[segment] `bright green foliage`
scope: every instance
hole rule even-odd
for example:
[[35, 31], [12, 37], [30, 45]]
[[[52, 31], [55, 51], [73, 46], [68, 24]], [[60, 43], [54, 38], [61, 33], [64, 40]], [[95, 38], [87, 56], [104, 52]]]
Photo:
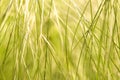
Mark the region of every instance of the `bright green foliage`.
[[0, 0], [0, 80], [120, 80], [120, 0]]

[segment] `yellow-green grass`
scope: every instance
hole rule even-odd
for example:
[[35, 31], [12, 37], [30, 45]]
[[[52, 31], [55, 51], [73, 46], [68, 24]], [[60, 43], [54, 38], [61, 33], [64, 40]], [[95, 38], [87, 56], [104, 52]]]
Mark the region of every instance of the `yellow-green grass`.
[[0, 80], [119, 80], [120, 78], [120, 22], [119, 24], [120, 18], [120, 0], [0, 0]]

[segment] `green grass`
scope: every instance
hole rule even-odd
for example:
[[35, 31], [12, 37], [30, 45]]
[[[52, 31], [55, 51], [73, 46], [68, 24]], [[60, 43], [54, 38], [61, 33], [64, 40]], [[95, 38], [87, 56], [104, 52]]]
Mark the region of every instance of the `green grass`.
[[120, 22], [119, 24], [120, 18], [120, 0], [0, 0], [0, 80], [120, 80]]

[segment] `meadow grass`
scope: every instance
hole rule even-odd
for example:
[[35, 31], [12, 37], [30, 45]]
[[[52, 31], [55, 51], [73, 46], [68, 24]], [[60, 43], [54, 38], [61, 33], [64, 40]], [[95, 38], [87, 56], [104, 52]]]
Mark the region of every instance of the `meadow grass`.
[[119, 24], [120, 18], [120, 0], [0, 0], [0, 80], [120, 80], [120, 22]]

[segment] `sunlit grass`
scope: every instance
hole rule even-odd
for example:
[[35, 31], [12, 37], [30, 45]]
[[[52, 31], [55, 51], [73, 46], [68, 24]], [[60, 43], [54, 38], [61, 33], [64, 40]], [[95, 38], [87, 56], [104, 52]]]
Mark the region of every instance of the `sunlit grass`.
[[0, 80], [119, 80], [120, 76], [120, 22], [119, 24], [120, 18], [120, 0], [0, 0]]

